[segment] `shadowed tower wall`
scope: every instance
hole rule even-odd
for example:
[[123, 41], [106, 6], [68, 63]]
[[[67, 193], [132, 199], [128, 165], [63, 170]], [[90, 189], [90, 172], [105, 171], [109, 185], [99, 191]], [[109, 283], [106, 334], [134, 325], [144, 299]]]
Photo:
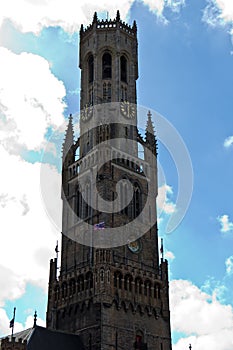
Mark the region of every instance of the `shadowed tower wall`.
[[[80, 137], [74, 141], [72, 117], [70, 117], [63, 147], [62, 192], [63, 207], [61, 260], [60, 275], [57, 274], [57, 259], [51, 260], [47, 317], [47, 326], [52, 329], [68, 331], [80, 335], [87, 349], [91, 350], [130, 349], [148, 349], [171, 350], [169, 301], [168, 290], [168, 268], [166, 259], [159, 261], [156, 215], [157, 177], [157, 147], [150, 111], [148, 115], [145, 138], [141, 136], [137, 129], [136, 82], [138, 78], [137, 27], [135, 21], [132, 26], [122, 22], [118, 11], [115, 20], [99, 21], [95, 12], [92, 24], [85, 29], [81, 25], [80, 34], [81, 104], [80, 121]], [[120, 234], [125, 232], [136, 237], [121, 245], [106, 246], [97, 245], [90, 247], [99, 229], [108, 230], [118, 228]], [[107, 212], [99, 209], [95, 187], [102, 198], [114, 209], [113, 201], [120, 197], [123, 205], [129, 189], [127, 181], [131, 183], [132, 197], [129, 203], [118, 211]], [[147, 203], [149, 197], [151, 201], [147, 213], [140, 218], [142, 224], [147, 225], [148, 229], [145, 234], [136, 236], [136, 232], [127, 232], [127, 225], [139, 217]], [[93, 228], [89, 244], [85, 234], [84, 223]], [[97, 172], [97, 176], [93, 175], [98, 165], [108, 154], [112, 155]], [[74, 238], [82, 236], [84, 245]], [[143, 158], [138, 155], [143, 148]], [[151, 182], [148, 186], [148, 175]]]

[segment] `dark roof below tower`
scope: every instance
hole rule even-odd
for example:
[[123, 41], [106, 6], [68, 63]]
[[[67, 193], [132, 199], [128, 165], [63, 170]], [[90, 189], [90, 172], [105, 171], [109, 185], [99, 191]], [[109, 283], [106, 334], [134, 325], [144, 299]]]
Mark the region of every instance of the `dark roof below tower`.
[[[14, 335], [16, 343], [20, 339], [27, 340], [27, 344], [26, 349], [29, 350], [83, 350], [85, 349], [79, 336], [77, 335], [47, 329], [47, 328], [36, 326], [35, 328], [31, 328], [27, 330], [17, 333]], [[9, 341], [11, 338], [9, 335]]]

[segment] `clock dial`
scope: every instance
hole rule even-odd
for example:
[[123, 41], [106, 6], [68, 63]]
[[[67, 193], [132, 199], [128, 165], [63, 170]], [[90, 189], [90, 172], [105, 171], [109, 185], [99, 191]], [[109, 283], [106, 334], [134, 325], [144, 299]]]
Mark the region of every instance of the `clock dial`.
[[133, 253], [137, 253], [140, 252], [141, 248], [141, 244], [140, 240], [136, 240], [136, 241], [131, 242], [127, 245], [129, 250]]
[[81, 120], [85, 122], [86, 121], [90, 119], [92, 117], [93, 113], [93, 107], [91, 107], [85, 106], [81, 111], [80, 116]]
[[133, 119], [135, 117], [136, 113], [136, 109], [135, 105], [127, 101], [123, 101], [125, 102], [121, 102], [121, 107], [120, 105], [121, 112], [124, 117], [128, 119]]

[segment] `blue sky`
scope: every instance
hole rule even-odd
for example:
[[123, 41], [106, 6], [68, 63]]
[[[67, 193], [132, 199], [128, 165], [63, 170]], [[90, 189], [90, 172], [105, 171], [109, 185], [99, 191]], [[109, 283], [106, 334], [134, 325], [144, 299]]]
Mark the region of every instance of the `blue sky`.
[[[119, 8], [122, 17], [131, 24], [135, 18], [138, 26], [139, 56], [139, 79], [137, 83], [138, 103], [159, 113], [170, 121], [181, 135], [189, 151], [193, 166], [194, 178], [193, 194], [189, 208], [181, 224], [170, 235], [166, 234], [166, 224], [170, 216], [169, 208], [174, 208], [178, 189], [177, 172], [173, 159], [164, 146], [159, 142], [159, 160], [165, 173], [167, 186], [167, 208], [161, 217], [159, 235], [164, 237], [165, 251], [170, 263], [170, 297], [174, 350], [186, 349], [191, 342], [195, 350], [215, 349], [222, 350], [232, 349], [233, 319], [233, 216], [232, 208], [233, 142], [233, 73], [233, 3], [229, 0], [177, 0], [111, 1], [111, 6], [100, 0], [96, 9], [94, 1], [31, 1], [21, 0], [17, 2], [2, 0], [0, 7], [0, 156], [2, 165], [0, 175], [0, 216], [1, 220], [0, 251], [0, 273], [1, 279], [0, 302], [0, 334], [7, 334], [13, 307], [17, 306], [16, 325], [18, 330], [31, 326], [34, 309], [38, 310], [39, 322], [44, 325], [45, 316], [49, 261], [54, 255], [54, 248], [61, 235], [46, 214], [40, 192], [40, 172], [42, 160], [47, 175], [56, 177], [54, 190], [60, 198], [59, 175], [55, 166], [61, 152], [51, 141], [48, 145], [48, 137], [59, 126], [63, 130], [69, 113], [77, 113], [79, 109], [80, 72], [78, 68], [78, 31], [81, 23], [89, 24], [95, 10], [105, 19], [107, 9], [112, 19]], [[59, 215], [60, 206], [55, 209], [55, 215]], [[44, 151], [47, 157], [40, 160]]]

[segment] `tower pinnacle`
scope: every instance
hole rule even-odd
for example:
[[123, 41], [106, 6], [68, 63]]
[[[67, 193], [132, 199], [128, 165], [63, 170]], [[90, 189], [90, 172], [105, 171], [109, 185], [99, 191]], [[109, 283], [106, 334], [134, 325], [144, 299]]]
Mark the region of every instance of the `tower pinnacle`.
[[118, 21], [119, 23], [120, 19], [120, 14], [119, 10], [117, 10], [116, 21]]
[[152, 148], [156, 150], [156, 141], [154, 128], [153, 123], [151, 117], [152, 115], [149, 109], [147, 116], [148, 116], [146, 130], [146, 141], [149, 145]]
[[93, 23], [96, 23], [98, 21], [97, 12], [95, 12], [93, 18]]
[[71, 115], [70, 113], [69, 120], [65, 136], [65, 139], [63, 145], [63, 155], [65, 156], [71, 147], [74, 143], [74, 135], [73, 126], [73, 122], [72, 113]]

